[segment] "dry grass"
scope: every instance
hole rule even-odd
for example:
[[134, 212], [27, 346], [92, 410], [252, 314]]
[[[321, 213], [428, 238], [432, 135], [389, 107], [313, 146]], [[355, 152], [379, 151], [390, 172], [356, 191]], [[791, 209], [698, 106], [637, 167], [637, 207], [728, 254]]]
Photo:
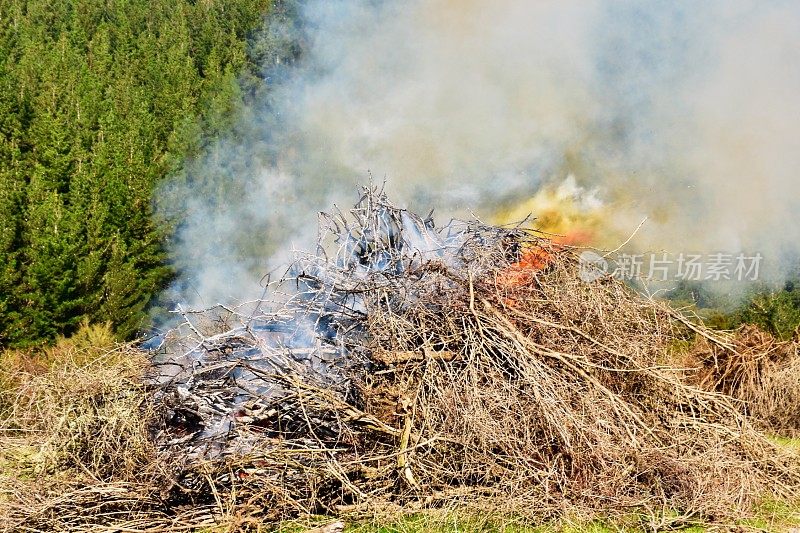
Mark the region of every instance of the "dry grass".
[[772, 433], [788, 436], [800, 434], [800, 344], [797, 340], [782, 341], [752, 325], [746, 325], [729, 334], [719, 334], [722, 342], [715, 342], [703, 337], [698, 337], [689, 353], [688, 364], [700, 369], [691, 379], [702, 388], [723, 393], [741, 401], [743, 409], [760, 427]]
[[131, 517], [153, 497], [154, 482], [160, 475], [156, 451], [148, 430], [151, 405], [140, 378], [148, 362], [143, 353], [129, 346], [114, 344], [108, 327], [85, 327], [72, 339], [63, 339], [54, 347], [35, 352], [3, 352], [0, 373], [4, 387], [1, 392], [5, 407], [0, 424], [0, 462], [4, 466], [0, 481], [0, 523], [10, 530], [63, 530], [74, 521], [73, 511], [88, 506], [99, 521], [123, 512]]

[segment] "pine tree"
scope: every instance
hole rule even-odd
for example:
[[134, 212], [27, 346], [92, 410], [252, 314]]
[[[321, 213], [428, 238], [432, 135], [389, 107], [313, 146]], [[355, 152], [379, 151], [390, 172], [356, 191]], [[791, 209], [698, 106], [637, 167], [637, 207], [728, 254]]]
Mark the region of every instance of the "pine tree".
[[247, 32], [261, 24], [268, 0], [135, 0], [112, 3], [76, 0], [55, 3], [44, 0], [0, 0], [0, 345], [24, 345], [72, 332], [80, 322], [111, 322], [120, 338], [130, 337], [146, 325], [148, 307], [172, 277], [163, 246], [170, 230], [153, 219], [152, 193], [161, 182], [181, 170], [185, 160], [201, 149], [203, 137], [230, 127], [241, 104], [238, 76], [246, 61]]

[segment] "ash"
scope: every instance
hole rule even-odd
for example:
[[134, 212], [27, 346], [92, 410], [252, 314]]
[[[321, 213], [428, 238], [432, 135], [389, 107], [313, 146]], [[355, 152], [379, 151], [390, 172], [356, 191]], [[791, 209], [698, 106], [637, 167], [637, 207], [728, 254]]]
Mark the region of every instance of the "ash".
[[481, 275], [480, 259], [500, 246], [510, 258], [517, 253], [518, 236], [515, 230], [455, 220], [436, 228], [430, 212], [426, 218], [391, 204], [382, 190], [365, 187], [353, 210], [320, 213], [317, 252], [297, 254], [283, 278], [267, 283], [261, 299], [232, 307], [221, 305], [201, 310], [176, 310], [183, 322], [164, 336], [148, 379], [157, 390], [156, 399], [163, 414], [163, 424], [155, 438], [165, 450], [179, 450], [188, 458], [210, 458], [248, 453], [256, 442], [278, 436], [298, 439], [304, 428], [316, 426], [315, 442], [326, 434], [335, 440], [344, 429], [338, 413], [331, 420], [309, 419], [296, 390], [304, 386], [330, 393], [330, 402], [359, 407], [359, 385], [372, 370], [367, 327], [369, 316], [367, 299], [382, 298], [381, 305], [402, 314], [419, 296], [412, 286], [429, 269], [463, 270], [469, 276]]

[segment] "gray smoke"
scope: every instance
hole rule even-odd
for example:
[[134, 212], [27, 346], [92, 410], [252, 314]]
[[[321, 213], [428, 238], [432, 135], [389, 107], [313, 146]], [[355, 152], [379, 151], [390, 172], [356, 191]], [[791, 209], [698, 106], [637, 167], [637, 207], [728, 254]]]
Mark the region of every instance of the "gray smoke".
[[795, 220], [800, 202], [800, 66], [800, 4], [792, 1], [728, 1], [496, 0], [418, 0], [394, 1], [320, 0], [286, 8], [284, 15], [272, 17], [254, 44], [254, 50], [292, 50], [266, 53], [261, 90], [251, 102], [241, 123], [228, 138], [210, 143], [206, 155], [190, 165], [189, 174], [159, 194], [184, 220], [173, 251], [185, 274], [176, 290], [194, 306], [258, 296], [260, 275], [284, 263], [292, 247], [310, 248], [315, 240], [316, 212], [336, 203], [345, 208], [354, 202], [355, 184], [385, 179], [394, 200], [421, 211], [434, 206], [444, 216], [469, 210], [488, 219], [501, 206], [531, 197], [543, 185], [573, 174], [581, 185], [595, 189], [606, 206], [608, 235], [621, 240], [647, 215], [650, 219], [631, 244], [642, 248], [673, 251], [760, 251], [774, 271], [798, 257], [800, 226]]

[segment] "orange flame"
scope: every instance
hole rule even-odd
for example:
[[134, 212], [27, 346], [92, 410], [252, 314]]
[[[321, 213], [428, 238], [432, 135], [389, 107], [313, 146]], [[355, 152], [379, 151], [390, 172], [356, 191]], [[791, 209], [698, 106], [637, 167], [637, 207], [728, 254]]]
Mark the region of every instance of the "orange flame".
[[523, 252], [519, 260], [510, 265], [499, 274], [497, 281], [499, 285], [506, 288], [513, 288], [531, 283], [538, 272], [546, 269], [554, 261], [554, 254], [565, 247], [574, 246], [589, 243], [592, 239], [592, 231], [576, 229], [564, 235], [558, 235], [548, 239], [550, 246], [533, 246]]

